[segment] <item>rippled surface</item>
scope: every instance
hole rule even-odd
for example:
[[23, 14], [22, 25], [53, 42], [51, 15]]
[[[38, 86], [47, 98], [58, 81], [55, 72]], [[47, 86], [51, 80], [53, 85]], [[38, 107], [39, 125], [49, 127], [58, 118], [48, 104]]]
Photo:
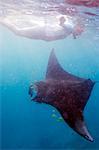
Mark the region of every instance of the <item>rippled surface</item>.
[[0, 23], [6, 26], [17, 34], [23, 36], [34, 39], [39, 39], [49, 41], [66, 38], [68, 36], [72, 36], [74, 39], [83, 35], [84, 34], [88, 34], [92, 33], [93, 35], [93, 39], [95, 40], [99, 40], [99, 7], [88, 7], [72, 5], [68, 4], [62, 0], [57, 0], [51, 1], [47, 0], [47, 1], [42, 0], [42, 2], [38, 0], [22, 0], [20, 1], [14, 0], [6, 1], [8, 0], [4, 0], [0, 2]]

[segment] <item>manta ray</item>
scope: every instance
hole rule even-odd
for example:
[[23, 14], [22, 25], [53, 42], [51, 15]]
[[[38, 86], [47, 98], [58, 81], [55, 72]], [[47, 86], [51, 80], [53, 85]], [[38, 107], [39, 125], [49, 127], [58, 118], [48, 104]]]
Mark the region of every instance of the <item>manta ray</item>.
[[[90, 96], [95, 83], [90, 79], [86, 79], [78, 77], [67, 72], [62, 68], [57, 59], [55, 54], [54, 50], [52, 50], [49, 58], [47, 70], [46, 75], [46, 77], [44, 81], [37, 82], [33, 85], [31, 85], [29, 89], [29, 93], [31, 96], [33, 101], [35, 101], [39, 103], [45, 103], [50, 105], [56, 108], [59, 112], [63, 118], [64, 120], [73, 130], [86, 139], [92, 142], [93, 140], [93, 139], [88, 130], [85, 123], [83, 113], [85, 107], [88, 100]], [[33, 97], [33, 90], [34, 86], [37, 92], [33, 99], [32, 95]]]

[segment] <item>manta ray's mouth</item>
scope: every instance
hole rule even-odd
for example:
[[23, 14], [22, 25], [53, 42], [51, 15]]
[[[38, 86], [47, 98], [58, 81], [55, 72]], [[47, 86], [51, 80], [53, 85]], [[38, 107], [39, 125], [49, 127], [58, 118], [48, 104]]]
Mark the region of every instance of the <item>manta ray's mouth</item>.
[[36, 88], [35, 84], [31, 84], [29, 88], [29, 92], [28, 92], [32, 100], [33, 99], [37, 96], [37, 86]]

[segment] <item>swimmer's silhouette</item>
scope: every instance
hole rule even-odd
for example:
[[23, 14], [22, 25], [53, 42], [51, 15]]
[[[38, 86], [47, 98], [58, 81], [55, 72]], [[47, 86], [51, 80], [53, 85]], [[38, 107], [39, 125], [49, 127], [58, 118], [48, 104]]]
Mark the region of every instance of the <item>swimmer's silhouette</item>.
[[[45, 81], [36, 82], [35, 85], [36, 91], [37, 89], [37, 95], [31, 100], [41, 103], [45, 103], [51, 105], [57, 109], [60, 113], [64, 119], [67, 124], [75, 131], [86, 139], [92, 142], [93, 140], [93, 139], [89, 133], [85, 124], [83, 115], [83, 111], [86, 104], [89, 98], [93, 87], [95, 83], [89, 79], [85, 79], [78, 77], [75, 76], [63, 70], [58, 61], [55, 55], [54, 50], [52, 50], [49, 60], [46, 74], [46, 78]], [[32, 90], [31, 86], [29, 91], [31, 91]]]

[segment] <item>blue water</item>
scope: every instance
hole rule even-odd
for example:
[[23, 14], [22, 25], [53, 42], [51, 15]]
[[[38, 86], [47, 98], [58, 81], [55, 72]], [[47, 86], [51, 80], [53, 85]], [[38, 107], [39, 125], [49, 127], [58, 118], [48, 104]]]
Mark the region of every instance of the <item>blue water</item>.
[[[75, 40], [73, 38], [69, 37], [65, 39], [52, 42], [48, 42], [37, 40], [33, 40], [17, 36], [5, 27], [0, 26], [1, 39], [0, 48], [0, 68], [1, 80], [0, 84], [1, 92], [1, 123], [2, 127], [1, 134], [1, 143], [2, 149], [41, 149], [39, 150], [48, 149], [71, 149], [75, 150], [79, 149], [99, 149], [99, 84], [95, 85], [90, 98], [85, 109], [84, 113], [85, 119], [89, 129], [95, 140], [92, 144], [78, 135], [73, 131], [67, 125], [64, 121], [60, 122], [56, 119], [52, 117], [52, 112], [54, 108], [48, 105], [44, 104], [39, 104], [30, 101], [30, 98], [28, 94], [28, 90], [30, 83], [36, 81], [43, 80], [45, 76], [48, 60], [50, 53], [52, 48], [55, 48], [55, 52], [60, 63], [64, 69], [78, 76], [86, 78], [90, 78], [95, 81], [99, 79], [99, 45], [97, 41], [93, 41], [93, 36], [87, 37], [87, 35], [83, 35], [79, 38]], [[57, 110], [55, 115], [60, 116]]]

